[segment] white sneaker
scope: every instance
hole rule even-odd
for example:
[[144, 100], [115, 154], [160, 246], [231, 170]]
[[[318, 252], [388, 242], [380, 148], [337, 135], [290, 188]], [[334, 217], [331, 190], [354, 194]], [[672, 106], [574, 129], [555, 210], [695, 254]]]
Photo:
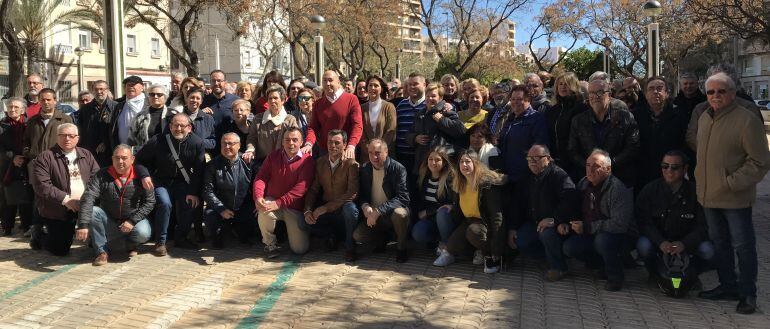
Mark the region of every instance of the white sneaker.
[[444, 267], [445, 267], [453, 263], [454, 263], [454, 256], [453, 256], [446, 250], [441, 250], [441, 252], [437, 259], [433, 262], [433, 266]]
[[277, 257], [280, 256], [281, 250], [280, 252], [280, 247], [276, 245], [267, 245], [264, 247], [264, 251], [265, 251], [267, 255], [265, 256], [269, 259], [272, 259]]
[[501, 264], [500, 259], [497, 259], [493, 257], [487, 257], [485, 258], [484, 267], [484, 272], [488, 274], [493, 274], [499, 272], [500, 262]]
[[442, 250], [441, 247], [437, 247], [435, 252], [436, 256], [440, 256], [442, 254]]
[[481, 250], [476, 250], [474, 254], [473, 261], [471, 262], [475, 265], [479, 265], [484, 264], [484, 258], [483, 254]]

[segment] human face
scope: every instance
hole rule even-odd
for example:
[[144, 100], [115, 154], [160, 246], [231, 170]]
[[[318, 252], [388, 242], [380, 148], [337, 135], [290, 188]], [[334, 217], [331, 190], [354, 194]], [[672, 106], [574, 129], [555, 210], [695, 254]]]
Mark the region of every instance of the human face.
[[414, 101], [418, 100], [424, 96], [425, 92], [425, 87], [426, 87], [424, 79], [418, 78], [420, 77], [416, 77], [409, 80], [409, 97]]
[[93, 89], [92, 93], [94, 94], [94, 99], [100, 103], [107, 99], [109, 93], [109, 89], [106, 83], [99, 83], [94, 85], [93, 84]]
[[434, 107], [443, 99], [439, 96], [439, 93], [437, 89], [434, 89], [427, 92], [425, 96], [426, 98], [426, 106], [432, 109]]
[[133, 155], [129, 149], [121, 148], [113, 152], [112, 159], [112, 166], [115, 168], [116, 172], [122, 175], [128, 173], [128, 172], [133, 164], [135, 159]]
[[42, 104], [41, 111], [47, 114], [53, 113], [56, 109], [57, 101], [54, 94], [49, 92], [44, 93], [39, 95], [40, 99], [40, 101]]
[[188, 119], [180, 115], [176, 115], [178, 116], [174, 116], [170, 124], [171, 130], [172, 135], [175, 139], [180, 140], [184, 139], [191, 131], [192, 127]]
[[558, 79], [556, 83], [557, 88], [557, 92], [560, 97], [567, 97], [572, 95], [573, 94], [572, 90], [570, 90], [569, 86], [565, 80], [566, 79]]
[[665, 182], [670, 185], [678, 184], [684, 179], [684, 175], [686, 171], [686, 167], [684, 163], [682, 158], [678, 156], [664, 156], [664, 157], [661, 163], [661, 170], [662, 176]]
[[648, 82], [645, 94], [646, 99], [651, 108], [662, 108], [668, 98], [668, 94], [665, 83], [661, 80], [653, 80]]
[[283, 106], [284, 102], [283, 98], [281, 97], [280, 93], [276, 92], [271, 92], [273, 93], [268, 94], [267, 99], [270, 111], [274, 114], [277, 114]]
[[28, 93], [31, 95], [36, 96], [43, 87], [43, 84], [38, 76], [31, 76], [27, 78]]
[[330, 94], [334, 94], [337, 90], [341, 88], [339, 78], [335, 72], [328, 71], [323, 74], [322, 81], [323, 88], [326, 93]]
[[383, 168], [385, 162], [388, 156], [388, 152], [387, 148], [380, 143], [370, 143], [367, 148], [370, 162], [375, 169], [379, 169]]
[[734, 89], [729, 89], [728, 85], [720, 81], [715, 81], [711, 80], [706, 84], [706, 88], [707, 100], [710, 106], [715, 110], [719, 110], [724, 108], [732, 104], [735, 98], [736, 92]]
[[472, 83], [465, 83], [463, 84], [462, 85], [462, 91], [465, 98], [467, 99], [467, 98], [472, 90], [475, 88]]
[[487, 141], [484, 135], [478, 132], [471, 134], [469, 139], [470, 145], [472, 149], [477, 151], [480, 150], [483, 145], [487, 143]]
[[182, 91], [185, 95], [191, 90], [197, 87], [196, 85], [190, 82], [189, 82], [182, 86]]
[[431, 173], [436, 176], [439, 175], [445, 164], [442, 157], [436, 152], [431, 152], [428, 158], [427, 159], [427, 166]]
[[216, 72], [210, 75], [210, 81], [213, 94], [218, 95], [223, 95], [228, 83], [223, 73], [219, 72]]
[[74, 150], [77, 145], [79, 138], [77, 129], [73, 128], [66, 128], [57, 134], [57, 144], [61, 147], [63, 151], [68, 152]]
[[233, 107], [233, 117], [235, 121], [239, 122], [243, 122], [247, 120], [250, 113], [250, 108], [249, 104], [243, 104]]
[[297, 131], [292, 131], [290, 132], [284, 133], [283, 140], [283, 146], [284, 150], [288, 155], [293, 156], [297, 154], [300, 148], [302, 141], [302, 136], [301, 132]]
[[231, 135], [227, 135], [222, 138], [221, 145], [221, 152], [222, 156], [226, 158], [231, 160], [235, 159], [239, 151], [240, 147], [240, 142], [235, 136]]
[[181, 84], [181, 83], [183, 80], [184, 79], [180, 76], [173, 76], [171, 80], [171, 83], [172, 91], [177, 92], [179, 92]]
[[538, 146], [532, 146], [528, 152], [526, 158], [529, 168], [533, 174], [538, 175], [544, 171], [546, 167], [550, 164], [550, 156], [546, 155], [545, 151], [542, 147]]
[[508, 94], [510, 90], [505, 90], [505, 88], [501, 87], [496, 87], [494, 90], [494, 96], [493, 96], [495, 104], [497, 107], [501, 107], [505, 105], [507, 103], [508, 99]]
[[518, 90], [512, 92], [510, 96], [510, 102], [512, 111], [515, 115], [519, 115], [525, 112], [530, 106], [530, 100], [526, 99], [524, 91]]
[[481, 92], [482, 91], [476, 90], [475, 91], [469, 94], [468, 97], [468, 109], [471, 110], [480, 110], [483, 104], [483, 96]]
[[354, 91], [353, 82], [349, 80], [345, 82], [345, 92], [349, 93], [353, 93]]
[[130, 83], [125, 85], [125, 92], [127, 99], [131, 99], [136, 97], [142, 94], [144, 90], [144, 85], [140, 83]]
[[535, 77], [531, 77], [526, 80], [526, 85], [528, 88], [530, 97], [536, 97], [542, 93], [543, 91], [543, 85], [539, 78]]
[[306, 113], [310, 113], [312, 112], [312, 108], [314, 101], [314, 96], [310, 93], [306, 91], [300, 93], [297, 97], [299, 106], [302, 111]]
[[444, 89], [446, 95], [454, 95], [457, 91], [457, 85], [453, 79], [449, 79], [441, 83]]
[[359, 81], [356, 85], [356, 96], [363, 99], [368, 98], [366, 83], [365, 81]]
[[683, 93], [686, 97], [692, 97], [698, 90], [698, 80], [689, 78], [685, 78], [680, 80], [680, 83], [681, 89]]
[[148, 96], [150, 101], [150, 105], [155, 108], [161, 108], [165, 105], [166, 99], [164, 92], [161, 88], [153, 88], [149, 90]]
[[23, 113], [23, 104], [20, 103], [22, 102], [16, 101], [12, 101], [7, 104], [6, 109], [6, 115], [11, 119], [15, 121], [16, 121], [20, 118]]
[[466, 178], [470, 178], [472, 175], [474, 171], [474, 165], [473, 161], [469, 156], [465, 155], [463, 155], [459, 160], [459, 170]]
[[81, 107], [90, 103], [93, 99], [92, 95], [88, 94], [83, 94], [85, 95], [80, 96], [78, 100], [78, 105]]
[[595, 112], [603, 111], [608, 108], [610, 99], [609, 98], [609, 93], [604, 87], [601, 81], [595, 81], [591, 82], [588, 89], [589, 95], [589, 104]]
[[344, 141], [342, 135], [333, 135], [328, 138], [327, 142], [327, 146], [328, 152], [330, 159], [335, 160], [341, 158], [342, 153], [346, 146]]
[[297, 82], [292, 83], [289, 87], [289, 98], [293, 99], [296, 98], [300, 90], [301, 90], [305, 87], [302, 83], [297, 81]]
[[249, 100], [252, 98], [252, 94], [253, 92], [250, 83], [239, 90], [238, 95], [241, 99]]
[[193, 113], [197, 112], [200, 107], [202, 103], [202, 94], [198, 92], [192, 92], [194, 93], [190, 93], [187, 97], [187, 110]]
[[586, 177], [592, 185], [597, 186], [604, 182], [609, 176], [611, 171], [611, 167], [605, 164], [604, 161], [605, 159], [603, 155], [599, 154], [594, 154], [587, 159], [586, 164]]
[[369, 100], [374, 101], [378, 99], [379, 98], [382, 91], [382, 87], [378, 79], [372, 79], [370, 80], [369, 80], [367, 88]]

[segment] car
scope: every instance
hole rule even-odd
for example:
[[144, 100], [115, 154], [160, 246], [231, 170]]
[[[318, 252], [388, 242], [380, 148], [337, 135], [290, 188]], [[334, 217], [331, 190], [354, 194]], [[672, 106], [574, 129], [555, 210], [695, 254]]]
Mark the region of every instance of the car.
[[767, 107], [768, 104], [770, 104], [770, 100], [766, 99], [762, 99], [760, 100], [755, 100], [756, 105], [760, 107]]

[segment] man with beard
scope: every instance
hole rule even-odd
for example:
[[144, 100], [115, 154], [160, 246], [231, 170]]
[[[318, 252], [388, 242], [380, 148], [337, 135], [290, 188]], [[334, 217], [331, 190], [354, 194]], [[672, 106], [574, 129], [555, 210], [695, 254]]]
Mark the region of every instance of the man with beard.
[[110, 98], [111, 93], [107, 82], [103, 80], [97, 80], [92, 84], [91, 93], [93, 96], [93, 101], [82, 107], [79, 111], [77, 125], [80, 131], [81, 141], [80, 145], [91, 152], [100, 164], [105, 166], [110, 162], [108, 150], [108, 135], [111, 114], [117, 103]]
[[526, 85], [531, 103], [532, 108], [536, 111], [542, 113], [550, 106], [550, 101], [549, 101], [545, 92], [543, 83], [538, 75], [534, 73], [528, 73], [525, 78], [524, 84]]
[[213, 117], [215, 127], [219, 127], [222, 122], [228, 122], [232, 120], [232, 104], [235, 100], [239, 99], [237, 95], [227, 93], [226, 90], [228, 83], [224, 72], [220, 70], [213, 70], [210, 74], [211, 93], [207, 94], [203, 99], [201, 106], [200, 106], [203, 112], [207, 113]]
[[184, 75], [180, 73], [173, 73], [171, 76], [171, 91], [168, 96], [166, 102], [166, 106], [170, 106], [172, 100], [176, 98], [179, 94], [181, 89], [180, 89], [182, 81], [184, 80]]
[[41, 76], [35, 72], [31, 74], [26, 77], [28, 92], [25, 98], [27, 102], [26, 118], [30, 119], [39, 113], [41, 109], [42, 105], [39, 101], [38, 97], [39, 93], [44, 87]]

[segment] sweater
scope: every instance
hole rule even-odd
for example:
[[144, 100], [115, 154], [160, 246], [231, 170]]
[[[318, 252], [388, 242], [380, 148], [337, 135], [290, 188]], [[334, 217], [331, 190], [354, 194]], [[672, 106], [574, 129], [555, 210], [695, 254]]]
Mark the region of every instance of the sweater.
[[[423, 100], [414, 105], [408, 97], [399, 102], [396, 108], [397, 122], [395, 143], [396, 147], [395, 152], [397, 156], [406, 155], [414, 155], [415, 151], [413, 146], [408, 140], [413, 128], [415, 120], [415, 116], [419, 113], [424, 113], [426, 108], [426, 102]], [[410, 166], [413, 164], [404, 164]], [[404, 159], [399, 160], [403, 161]]]
[[283, 149], [278, 149], [267, 156], [260, 169], [253, 184], [253, 195], [255, 203], [261, 198], [273, 198], [279, 208], [290, 208], [301, 212], [304, 206], [304, 197], [314, 178], [315, 166], [315, 162], [310, 154], [301, 154], [300, 159], [294, 159], [290, 162], [287, 161], [287, 157]]
[[335, 129], [340, 129], [344, 131], [348, 134], [348, 145], [357, 146], [363, 134], [363, 122], [361, 108], [357, 98], [354, 94], [347, 93], [343, 93], [334, 103], [330, 103], [326, 97], [321, 98], [316, 104], [313, 113], [312, 118], [307, 130], [307, 142], [314, 145], [317, 141], [321, 150], [326, 150], [328, 131]]

